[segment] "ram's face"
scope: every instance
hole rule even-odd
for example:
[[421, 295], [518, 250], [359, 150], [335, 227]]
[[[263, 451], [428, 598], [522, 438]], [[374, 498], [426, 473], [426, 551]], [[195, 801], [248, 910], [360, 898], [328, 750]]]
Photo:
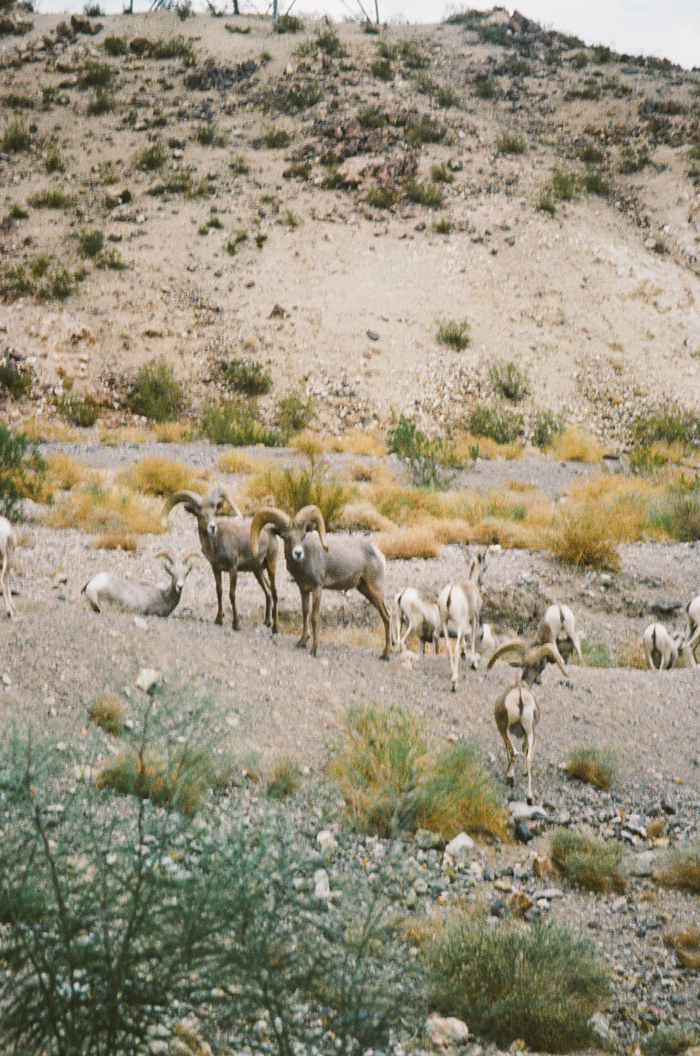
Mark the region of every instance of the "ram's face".
[[206, 505], [202, 511], [206, 522], [206, 528], [208, 536], [213, 540], [216, 535], [218, 530], [217, 521], [217, 515], [220, 506], [224, 506], [222, 501], [216, 505]]
[[304, 541], [307, 533], [307, 527], [301, 528], [292, 528], [289, 533], [285, 541], [294, 562], [300, 564], [304, 561], [306, 549], [305, 551]]

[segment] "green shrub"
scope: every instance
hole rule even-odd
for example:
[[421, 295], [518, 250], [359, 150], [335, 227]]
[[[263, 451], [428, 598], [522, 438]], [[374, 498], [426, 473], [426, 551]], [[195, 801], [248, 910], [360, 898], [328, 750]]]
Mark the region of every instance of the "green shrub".
[[34, 380], [34, 374], [31, 368], [22, 367], [8, 358], [0, 361], [0, 390], [4, 390], [14, 399], [20, 399], [28, 395], [31, 391]]
[[436, 337], [437, 342], [459, 350], [465, 349], [469, 343], [469, 324], [466, 319], [459, 322], [452, 320], [448, 320], [440, 323]]
[[574, 199], [576, 195], [578, 182], [576, 177], [573, 173], [568, 173], [555, 169], [552, 178], [552, 192], [557, 199], [565, 201], [570, 201]]
[[58, 188], [56, 189], [48, 189], [36, 193], [28, 199], [28, 204], [34, 208], [41, 209], [63, 209], [72, 206], [72, 198], [62, 189]]
[[21, 498], [37, 498], [42, 493], [47, 468], [36, 444], [32, 444], [26, 434], [14, 431], [0, 422], [0, 513], [11, 519], [18, 517], [21, 511]]
[[532, 443], [539, 448], [542, 449], [549, 447], [555, 437], [563, 432], [565, 427], [565, 420], [561, 414], [557, 415], [550, 411], [546, 410], [536, 412], [533, 418], [532, 425]]
[[290, 134], [285, 130], [281, 128], [270, 127], [266, 131], [261, 140], [263, 146], [269, 149], [281, 149], [287, 146], [291, 140]]
[[247, 242], [248, 238], [247, 232], [243, 230], [238, 230], [226, 244], [225, 249], [229, 255], [234, 256], [240, 246]]
[[232, 400], [221, 404], [208, 404], [201, 410], [199, 421], [199, 433], [213, 443], [240, 446], [262, 444], [269, 447], [284, 446], [284, 439], [280, 434], [266, 428], [255, 417], [255, 405], [245, 400]]
[[556, 206], [551, 193], [551, 189], [546, 189], [541, 192], [537, 202], [537, 209], [553, 216], [556, 212]]
[[289, 90], [286, 97], [285, 108], [301, 111], [308, 109], [321, 101], [324, 96], [324, 91], [321, 85], [312, 82], [308, 82], [304, 84], [293, 85]]
[[96, 422], [99, 416], [99, 406], [91, 395], [81, 396], [75, 393], [71, 393], [59, 399], [56, 404], [59, 416], [74, 426], [87, 428], [92, 427]]
[[453, 226], [452, 222], [444, 218], [433, 225], [433, 229], [436, 234], [445, 235], [452, 234]]
[[127, 397], [127, 403], [132, 413], [144, 416], [150, 421], [163, 422], [177, 419], [183, 410], [184, 398], [182, 387], [176, 378], [171, 367], [162, 360], [153, 359], [139, 367], [130, 385]]
[[278, 17], [273, 24], [272, 28], [275, 33], [279, 34], [290, 33], [295, 34], [304, 30], [304, 23], [302, 19], [296, 16], [288, 14], [283, 14]]
[[302, 431], [310, 425], [315, 415], [314, 403], [312, 397], [304, 398], [298, 390], [293, 390], [278, 401], [276, 417], [278, 427], [286, 439]]
[[609, 182], [603, 178], [600, 172], [588, 166], [581, 182], [584, 189], [587, 193], [605, 197], [609, 196], [611, 188]]
[[660, 1026], [642, 1040], [641, 1049], [645, 1056], [679, 1056], [687, 1050], [700, 1045], [700, 1030], [697, 1025], [691, 1022], [687, 1022], [664, 1026]]
[[499, 137], [496, 143], [498, 153], [512, 155], [520, 155], [525, 153], [526, 147], [524, 138], [521, 134], [504, 131]]
[[693, 486], [676, 486], [652, 513], [652, 523], [661, 528], [672, 538], [682, 542], [692, 542], [700, 539], [700, 489], [697, 476]]
[[222, 147], [226, 146], [227, 139], [225, 135], [218, 131], [217, 127], [212, 122], [198, 126], [195, 134], [195, 138], [200, 145], [209, 146]]
[[27, 129], [23, 121], [16, 120], [6, 127], [2, 136], [1, 144], [3, 152], [12, 153], [28, 152], [31, 148], [32, 142], [31, 134]]
[[89, 116], [100, 116], [115, 109], [115, 103], [111, 93], [98, 87], [93, 95], [88, 102], [86, 108], [86, 114]]
[[423, 69], [430, 65], [430, 59], [415, 41], [411, 40], [407, 40], [400, 43], [398, 47], [398, 56], [405, 65], [410, 69], [418, 70]]
[[443, 438], [437, 435], [429, 437], [419, 429], [416, 419], [412, 417], [401, 416], [398, 422], [387, 434], [386, 442], [388, 451], [397, 455], [406, 463], [413, 487], [441, 490], [448, 488], [451, 482], [452, 475], [446, 473], [444, 467], [456, 465], [455, 445], [449, 437]]
[[310, 161], [293, 161], [283, 172], [283, 178], [288, 179], [292, 179], [296, 178], [307, 182], [311, 174], [312, 168]]
[[388, 124], [385, 112], [379, 104], [367, 104], [358, 109], [356, 116], [358, 122], [363, 129], [369, 130], [383, 128]]
[[266, 791], [269, 798], [276, 800], [283, 800], [297, 792], [301, 786], [301, 771], [298, 763], [290, 758], [284, 758], [275, 765], [267, 783]]
[[665, 854], [654, 875], [655, 879], [661, 886], [694, 894], [700, 895], [700, 846], [697, 842], [686, 847], [672, 849]]
[[150, 56], [155, 59], [164, 60], [178, 58], [182, 59], [185, 67], [195, 66], [197, 59], [193, 41], [185, 38], [181, 35], [164, 39], [158, 39], [151, 44]]
[[638, 151], [625, 147], [621, 152], [618, 168], [619, 172], [623, 174], [634, 174], [643, 170], [651, 161], [648, 151], [644, 146]]
[[607, 842], [568, 829], [560, 829], [550, 833], [550, 858], [555, 868], [570, 881], [587, 890], [596, 892], [615, 891], [624, 891], [627, 883], [623, 870], [623, 848], [619, 843]]
[[514, 362], [510, 361], [506, 363], [493, 363], [489, 369], [489, 377], [495, 391], [500, 395], [514, 402], [522, 402], [530, 393], [529, 380], [526, 373], [520, 370]]
[[138, 168], [144, 171], [156, 171], [162, 168], [165, 164], [167, 160], [167, 155], [166, 150], [162, 142], [157, 140], [148, 147], [144, 148], [136, 157], [135, 163]]
[[45, 254], [40, 254], [32, 260], [29, 266], [33, 278], [38, 279], [43, 278], [48, 272], [50, 264], [50, 258]]
[[389, 837], [427, 827], [448, 840], [461, 831], [485, 835], [503, 835], [505, 818], [500, 794], [483, 769], [479, 746], [463, 742], [434, 755], [429, 751], [422, 724], [406, 709], [399, 707], [381, 708], [357, 704], [348, 710], [340, 741], [335, 745], [328, 761], [328, 773], [339, 786], [351, 824], [360, 831]]
[[28, 219], [29, 215], [28, 211], [15, 202], [9, 209], [8, 214], [11, 219], [20, 220]]
[[65, 163], [58, 149], [55, 145], [51, 145], [47, 150], [44, 160], [44, 169], [47, 174], [53, 174], [57, 172], [61, 173], [65, 172]]
[[78, 87], [84, 89], [91, 87], [97, 88], [98, 87], [104, 88], [110, 85], [116, 72], [110, 64], [91, 60], [82, 64], [78, 71], [77, 79]]
[[189, 18], [194, 16], [191, 0], [183, 0], [180, 2], [176, 3], [174, 9], [179, 21], [184, 22]]
[[35, 109], [35, 101], [32, 97], [17, 93], [11, 92], [2, 97], [2, 102], [7, 109], [20, 110], [31, 110]]
[[537, 925], [526, 930], [511, 922], [498, 922], [492, 927], [480, 916], [452, 919], [429, 945], [426, 952], [434, 1006], [441, 1012], [467, 1021], [472, 1032], [506, 1050], [515, 1039], [521, 1039], [530, 1050], [555, 1053], [595, 1046], [590, 1019], [595, 1012], [605, 1007], [610, 994], [609, 971], [592, 944], [555, 925]]
[[604, 152], [594, 145], [592, 144], [587, 144], [578, 151], [579, 159], [588, 164], [600, 164], [604, 159]]
[[104, 236], [101, 231], [94, 229], [92, 230], [84, 230], [78, 237], [80, 252], [85, 256], [92, 258], [96, 257], [104, 247]]
[[410, 146], [417, 148], [427, 143], [440, 143], [445, 137], [446, 129], [436, 121], [426, 115], [422, 115], [419, 119], [411, 118], [406, 126], [405, 134]]
[[230, 164], [229, 167], [234, 175], [245, 175], [249, 173], [250, 167], [244, 156], [239, 154], [233, 160]]
[[129, 39], [125, 36], [108, 35], [103, 42], [103, 46], [108, 55], [114, 57], [129, 55]]
[[403, 194], [407, 200], [415, 204], [419, 204], [432, 209], [440, 209], [444, 207], [444, 202], [442, 192], [437, 186], [418, 181], [412, 177], [403, 180], [402, 187]]
[[399, 202], [399, 193], [393, 188], [386, 186], [376, 186], [370, 188], [365, 195], [365, 201], [368, 206], [379, 209], [391, 209]]
[[634, 421], [632, 431], [635, 442], [642, 446], [649, 447], [656, 443], [681, 444], [687, 448], [694, 448], [700, 445], [700, 414], [672, 406], [659, 408], [637, 416]]
[[431, 168], [431, 178], [434, 183], [451, 184], [453, 183], [455, 178], [453, 174], [444, 163], [439, 164], [434, 164]]
[[474, 88], [476, 96], [481, 99], [488, 100], [492, 100], [500, 93], [500, 87], [498, 81], [489, 77], [488, 79], [480, 79], [475, 82]]
[[383, 82], [388, 83], [394, 80], [395, 76], [395, 72], [389, 60], [384, 58], [378, 58], [371, 63], [370, 70], [371, 74], [377, 79]]
[[509, 444], [515, 442], [521, 435], [523, 431], [523, 416], [507, 409], [479, 405], [472, 410], [467, 420], [468, 430], [476, 436], [483, 436], [491, 439], [500, 444]]
[[565, 764], [564, 771], [569, 777], [591, 785], [600, 790], [608, 791], [614, 783], [617, 771], [617, 760], [613, 750], [591, 746], [577, 746], [569, 751]]
[[272, 496], [276, 505], [292, 517], [305, 506], [316, 505], [321, 510], [327, 530], [333, 528], [344, 508], [353, 496], [353, 489], [333, 478], [328, 479], [329, 465], [324, 461], [318, 462], [313, 451], [308, 457], [308, 465], [281, 469], [276, 467], [268, 469], [261, 475], [260, 488], [265, 494]]
[[565, 92], [565, 100], [577, 99], [597, 101], [600, 98], [601, 90], [598, 83], [595, 79], [591, 78], [580, 84], [572, 86]]
[[330, 23], [327, 23], [327, 28], [322, 32], [317, 33], [314, 43], [316, 49], [331, 57], [341, 57], [347, 54], [336, 31], [331, 28]]
[[259, 396], [268, 394], [272, 387], [272, 379], [270, 375], [261, 364], [249, 359], [239, 359], [235, 358], [223, 364], [222, 372], [225, 381], [234, 390], [249, 396]]
[[121, 271], [125, 270], [127, 266], [122, 259], [120, 254], [116, 249], [111, 249], [106, 252], [100, 253], [96, 260], [96, 266], [101, 270], [108, 270]]

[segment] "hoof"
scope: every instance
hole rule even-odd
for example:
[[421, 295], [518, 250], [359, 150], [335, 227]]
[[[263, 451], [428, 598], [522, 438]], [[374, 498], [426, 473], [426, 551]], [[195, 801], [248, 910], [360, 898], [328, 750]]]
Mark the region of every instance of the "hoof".
[[534, 797], [532, 796], [527, 796], [527, 801], [528, 805], [533, 805], [534, 803]]
[[456, 682], [452, 682], [451, 687], [452, 692], [456, 692], [457, 686]]
[[298, 649], [306, 649], [307, 643], [307, 641], [303, 640], [301, 640], [297, 642], [295, 647]]
[[240, 624], [236, 623], [232, 623], [232, 630], [236, 632], [240, 632]]
[[223, 615], [221, 616], [217, 616], [214, 621], [216, 625], [222, 625], [223, 623]]
[[514, 788], [515, 781], [513, 776], [511, 776], [506, 779], [508, 784], [510, 788]]
[[388, 661], [390, 658], [389, 652], [385, 651], [380, 655], [380, 660]]
[[275, 626], [273, 626], [271, 630], [271, 634], [274, 635], [278, 634], [278, 628], [275, 624]]

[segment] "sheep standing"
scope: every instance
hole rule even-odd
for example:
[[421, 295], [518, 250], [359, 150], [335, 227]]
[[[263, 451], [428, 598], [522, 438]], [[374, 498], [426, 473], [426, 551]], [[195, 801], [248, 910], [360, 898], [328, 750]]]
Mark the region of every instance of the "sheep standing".
[[[414, 587], [406, 587], [395, 596], [394, 610], [396, 625], [394, 639], [400, 651], [404, 651], [412, 635], [418, 634], [420, 654], [424, 654], [426, 643], [432, 643], [437, 654], [439, 647], [439, 640], [442, 632], [438, 604], [426, 602]], [[402, 636], [401, 632], [405, 622], [407, 629]]]
[[[485, 551], [476, 556], [469, 554], [468, 576], [459, 582], [447, 585], [440, 594], [438, 602], [442, 631], [445, 638], [452, 672], [451, 681], [452, 691], [457, 688], [459, 660], [463, 642], [469, 627], [471, 635], [469, 663], [474, 670], [478, 668], [479, 659], [476, 653], [477, 630], [480, 622], [482, 603], [480, 588], [481, 579], [487, 563], [487, 552]], [[451, 646], [448, 625], [451, 620], [458, 630], [454, 652]]]
[[668, 670], [676, 666], [679, 654], [679, 641], [677, 636], [671, 636], [664, 625], [657, 622], [648, 626], [643, 633], [642, 642], [645, 655], [649, 669], [654, 670]]
[[682, 645], [683, 654], [689, 665], [693, 667], [697, 666], [697, 662], [695, 653], [700, 643], [700, 594], [688, 604], [686, 611], [688, 619], [688, 629], [685, 640]]
[[168, 552], [161, 552], [156, 556], [164, 559], [165, 568], [170, 577], [170, 583], [158, 586], [117, 576], [110, 572], [99, 572], [86, 583], [81, 592], [85, 594], [93, 610], [100, 614], [105, 603], [109, 602], [117, 604], [123, 609], [145, 616], [154, 616], [167, 617], [179, 604], [186, 579], [198, 555], [190, 554], [183, 563]]
[[533, 804], [532, 779], [532, 761], [535, 743], [535, 728], [539, 718], [539, 706], [530, 688], [522, 679], [502, 693], [497, 699], [494, 709], [495, 722], [506, 748], [508, 760], [506, 779], [510, 786], [514, 786], [514, 772], [516, 757], [520, 753], [512, 741], [513, 735], [523, 739], [524, 771], [527, 775], [527, 804]]
[[548, 663], [556, 663], [565, 675], [567, 674], [562, 657], [553, 636], [552, 628], [542, 620], [535, 639], [527, 640], [514, 638], [500, 645], [492, 654], [487, 665], [487, 669], [491, 668], [497, 660], [507, 653], [514, 653], [520, 656], [518, 664], [521, 668], [521, 678], [527, 684], [540, 683], [542, 674]]
[[14, 615], [14, 609], [11, 592], [9, 576], [13, 561], [14, 551], [17, 544], [16, 535], [10, 521], [5, 516], [0, 516], [0, 557], [1, 561], [0, 574], [0, 583], [6, 607], [7, 617], [12, 619]]
[[549, 627], [552, 633], [552, 638], [560, 654], [567, 661], [575, 650], [580, 660], [582, 660], [582, 650], [579, 636], [576, 630], [574, 614], [569, 606], [560, 604], [553, 604], [547, 610], [540, 624], [544, 623]]
[[[283, 541], [287, 569], [299, 588], [302, 602], [303, 628], [298, 647], [305, 648], [309, 638], [309, 611], [311, 598], [312, 655], [317, 656], [318, 634], [318, 621], [323, 589], [346, 591], [355, 588], [379, 611], [385, 630], [385, 647], [381, 657], [388, 660], [391, 642], [391, 621], [384, 599], [384, 578], [387, 559], [370, 539], [344, 536], [326, 535], [324, 520], [320, 509], [314, 505], [303, 507], [293, 518], [275, 507], [264, 508], [255, 513], [250, 530], [250, 544], [253, 555], [258, 556], [262, 530], [270, 523]], [[309, 534], [314, 527], [319, 535]]]

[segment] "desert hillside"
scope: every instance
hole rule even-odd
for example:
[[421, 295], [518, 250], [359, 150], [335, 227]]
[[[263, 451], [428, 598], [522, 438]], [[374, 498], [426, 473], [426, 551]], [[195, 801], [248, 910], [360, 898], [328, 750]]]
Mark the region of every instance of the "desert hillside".
[[[164, 357], [186, 384], [192, 408], [219, 397], [221, 360], [246, 355], [272, 372], [274, 391], [259, 402], [265, 416], [290, 389], [313, 397], [321, 430], [387, 422], [392, 412], [419, 413], [426, 424], [460, 423], [476, 399], [491, 396], [490, 363], [514, 361], [530, 380], [527, 408], [549, 408], [621, 445], [634, 409], [669, 398], [697, 408], [700, 391], [698, 292], [698, 89], [697, 76], [664, 62], [613, 53], [515, 19], [506, 25], [503, 10], [451, 24], [388, 27], [376, 36], [357, 25], [303, 24], [302, 32], [277, 34], [264, 19], [199, 16], [181, 22], [174, 11], [148, 16], [99, 18], [99, 33], [74, 32], [54, 16], [32, 15], [23, 35], [2, 38], [2, 343], [36, 371], [39, 406], [65, 376], [113, 411], [134, 368], [153, 357]], [[469, 336], [466, 349], [437, 341], [443, 337]]]

